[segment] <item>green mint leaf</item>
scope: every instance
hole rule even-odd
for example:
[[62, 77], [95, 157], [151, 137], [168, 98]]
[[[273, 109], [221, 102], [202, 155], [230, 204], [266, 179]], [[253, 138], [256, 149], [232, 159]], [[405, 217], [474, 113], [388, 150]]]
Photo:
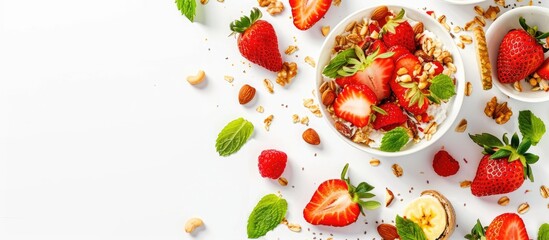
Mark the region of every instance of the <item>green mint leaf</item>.
[[225, 126], [218, 135], [216, 142], [216, 151], [222, 156], [228, 156], [236, 152], [243, 146], [254, 131], [254, 127], [252, 123], [242, 118], [237, 119], [232, 121]]
[[481, 147], [485, 147], [486, 146], [490, 148], [495, 147], [499, 147], [503, 146], [503, 143], [496, 137], [490, 134], [486, 133], [481, 133], [483, 134], [479, 134], [473, 135], [469, 134], [470, 138]]
[[457, 93], [455, 91], [455, 86], [453, 80], [448, 76], [444, 74], [440, 74], [438, 75], [432, 79], [431, 83], [430, 88], [429, 88], [432, 95], [441, 100], [448, 100]]
[[546, 130], [545, 125], [541, 119], [536, 116], [529, 110], [519, 111], [519, 116], [518, 118], [520, 131], [524, 139], [530, 139], [532, 144], [534, 146], [540, 141]]
[[341, 68], [347, 65], [349, 59], [356, 59], [357, 57], [356, 53], [354, 48], [349, 48], [339, 53], [330, 61], [328, 65], [324, 68], [323, 73], [326, 77], [332, 78], [336, 78], [341, 76], [338, 72]]
[[537, 240], [545, 240], [549, 239], [549, 224], [547, 223], [545, 223], [541, 225], [538, 232], [538, 236]]
[[274, 194], [270, 194], [263, 197], [254, 208], [248, 219], [247, 228], [247, 232], [248, 238], [255, 239], [265, 235], [270, 231], [277, 227], [282, 221], [286, 214], [287, 208], [287, 201], [284, 199]]
[[178, 0], [174, 1], [176, 2], [178, 10], [184, 15], [192, 22], [194, 22], [194, 18], [196, 14], [196, 1], [194, 0]]
[[419, 225], [412, 221], [407, 219], [405, 219], [397, 215], [396, 218], [396, 226], [398, 234], [399, 235], [401, 240], [426, 240], [425, 234], [421, 228], [420, 229]]
[[398, 127], [391, 130], [384, 135], [382, 139], [380, 149], [381, 151], [392, 152], [396, 152], [402, 149], [408, 142], [410, 138], [408, 131], [404, 128], [402, 127]]

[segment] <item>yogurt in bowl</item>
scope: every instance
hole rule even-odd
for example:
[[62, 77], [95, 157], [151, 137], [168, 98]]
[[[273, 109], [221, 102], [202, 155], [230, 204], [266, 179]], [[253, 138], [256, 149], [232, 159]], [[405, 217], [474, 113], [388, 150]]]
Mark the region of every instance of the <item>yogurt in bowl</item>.
[[397, 6], [378, 6], [357, 11], [338, 24], [324, 42], [318, 62], [316, 81], [319, 101], [323, 103], [322, 111], [329, 125], [344, 141], [361, 150], [380, 156], [400, 156], [412, 153], [427, 147], [441, 137], [450, 127], [457, 117], [464, 95], [464, 78], [463, 65], [457, 48], [448, 32], [440, 24], [424, 13], [409, 8]]

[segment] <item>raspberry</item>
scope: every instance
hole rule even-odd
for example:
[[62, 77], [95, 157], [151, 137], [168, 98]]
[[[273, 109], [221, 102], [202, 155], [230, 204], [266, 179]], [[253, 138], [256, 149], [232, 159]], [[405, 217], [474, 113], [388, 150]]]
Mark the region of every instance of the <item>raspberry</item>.
[[433, 166], [435, 172], [439, 175], [445, 177], [453, 175], [457, 173], [460, 167], [459, 164], [448, 152], [444, 150], [441, 150], [434, 155]]
[[284, 152], [272, 149], [262, 151], [258, 158], [258, 163], [259, 171], [262, 177], [267, 178], [277, 179], [281, 176], [284, 171], [286, 164], [287, 160], [287, 156]]

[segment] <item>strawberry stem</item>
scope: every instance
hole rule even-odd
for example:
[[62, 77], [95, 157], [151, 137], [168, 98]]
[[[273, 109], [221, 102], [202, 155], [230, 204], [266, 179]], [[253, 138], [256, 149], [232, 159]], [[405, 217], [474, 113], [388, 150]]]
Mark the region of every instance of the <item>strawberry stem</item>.
[[348, 162], [344, 167], [341, 174], [341, 179], [347, 183], [348, 190], [350, 195], [354, 202], [358, 203], [361, 212], [364, 216], [363, 208], [370, 210], [378, 209], [382, 205], [376, 201], [364, 201], [361, 199], [365, 199], [375, 197], [375, 194], [369, 192], [375, 188], [375, 187], [365, 182], [362, 182], [356, 187], [350, 183], [350, 178], [346, 175], [349, 167]]
[[230, 30], [232, 31], [231, 35], [238, 33], [242, 33], [248, 29], [251, 26], [258, 20], [262, 17], [262, 15], [261, 11], [257, 8], [253, 8], [251, 11], [250, 16], [243, 16], [238, 20], [233, 21], [230, 25]]

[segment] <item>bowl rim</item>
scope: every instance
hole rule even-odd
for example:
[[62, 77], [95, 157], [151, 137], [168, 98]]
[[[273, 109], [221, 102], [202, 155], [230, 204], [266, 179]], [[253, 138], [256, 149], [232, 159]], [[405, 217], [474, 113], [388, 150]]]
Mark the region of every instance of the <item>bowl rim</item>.
[[[542, 7], [538, 6], [522, 6], [508, 11], [504, 13], [495, 20], [486, 31], [486, 34], [488, 51], [490, 54], [490, 43], [495, 40], [491, 36], [495, 34], [496, 28], [501, 29], [505, 29], [509, 30], [514, 28], [510, 26], [503, 24], [504, 20], [511, 18], [516, 18], [518, 14], [525, 13], [531, 14], [540, 13], [545, 13], [549, 15], [549, 8]], [[495, 85], [499, 91], [513, 99], [524, 102], [532, 103], [536, 103], [545, 102], [549, 101], [549, 93], [544, 96], [540, 97], [527, 97], [529, 96], [528, 92], [517, 92], [513, 89], [509, 89], [503, 84], [499, 82], [497, 74], [497, 55], [495, 56], [490, 56], [490, 62], [492, 66], [492, 73], [493, 85]], [[497, 43], [498, 47], [501, 42]]]
[[[387, 152], [366, 146], [362, 144], [356, 143], [340, 134], [335, 128], [331, 121], [331, 117], [323, 104], [320, 107], [325, 122], [334, 133], [345, 142], [355, 148], [367, 153], [382, 157], [399, 157], [412, 154], [427, 148], [432, 145], [446, 133], [454, 123], [458, 116], [464, 99], [465, 81], [465, 71], [461, 55], [455, 44], [444, 44], [445, 47], [451, 51], [455, 63], [457, 62], [463, 69], [455, 75], [457, 84], [456, 89], [456, 95], [453, 97], [451, 105], [452, 111], [449, 111], [446, 118], [443, 123], [443, 128], [439, 127], [438, 131], [434, 134], [427, 144], [419, 147], [408, 147], [407, 149], [396, 152]], [[316, 68], [314, 86], [317, 102], [322, 103], [321, 98], [319, 91], [319, 87], [323, 80], [322, 69], [324, 68], [322, 58], [323, 53], [332, 43], [336, 35], [340, 33], [349, 22], [356, 19], [362, 18], [367, 14], [383, 4], [377, 4], [362, 8], [350, 14], [339, 22], [332, 30], [325, 39], [316, 58], [318, 63]], [[407, 14], [411, 12], [415, 15], [420, 16], [421, 22], [432, 21], [433, 26], [437, 26], [441, 30], [446, 32], [446, 29], [435, 20], [422, 12], [416, 9], [401, 5], [396, 5], [383, 5], [392, 10], [404, 9]], [[449, 34], [447, 38], [452, 38]]]
[[474, 4], [487, 1], [488, 0], [443, 0], [445, 1], [452, 4], [461, 5], [465, 5]]

